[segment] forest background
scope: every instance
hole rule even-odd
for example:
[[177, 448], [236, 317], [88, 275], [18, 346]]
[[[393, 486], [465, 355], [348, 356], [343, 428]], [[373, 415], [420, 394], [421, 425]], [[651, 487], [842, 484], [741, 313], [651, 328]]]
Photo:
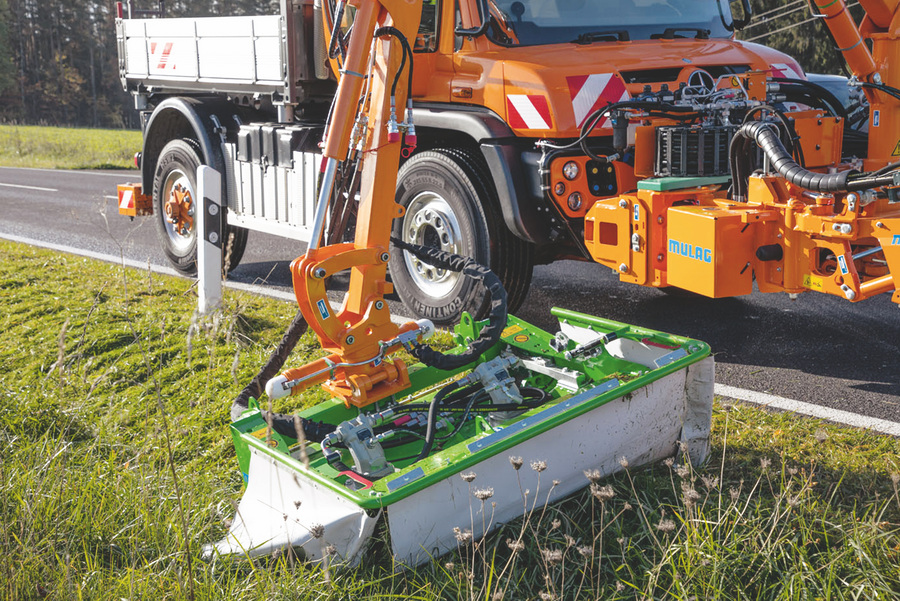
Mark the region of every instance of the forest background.
[[[115, 25], [115, 1], [109, 0], [0, 0], [0, 122], [26, 124], [134, 129], [140, 126], [129, 95], [123, 91], [118, 72]], [[824, 25], [810, 14], [808, 0], [751, 0], [756, 14], [754, 21], [737, 36], [741, 39], [774, 47], [794, 57], [807, 72], [845, 74], [845, 68]], [[170, 0], [166, 5], [166, 16], [215, 16], [278, 13], [278, 0]], [[156, 6], [156, 1], [135, 2], [136, 8], [148, 9]], [[857, 20], [861, 15], [857, 1], [850, 3]]]

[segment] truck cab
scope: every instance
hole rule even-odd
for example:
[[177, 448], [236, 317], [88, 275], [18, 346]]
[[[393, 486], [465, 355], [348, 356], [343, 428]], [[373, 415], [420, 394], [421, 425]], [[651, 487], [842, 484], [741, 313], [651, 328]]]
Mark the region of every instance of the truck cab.
[[[394, 237], [471, 257], [495, 271], [506, 286], [511, 311], [527, 296], [533, 265], [562, 259], [595, 260], [585, 242], [585, 217], [594, 205], [635, 189], [639, 180], [660, 175], [658, 167], [633, 153], [637, 128], [632, 123], [616, 137], [610, 114], [592, 118], [609, 103], [682, 89], [711, 90], [731, 76], [758, 70], [776, 77], [803, 78], [801, 67], [791, 58], [772, 49], [733, 39], [737, 23], [727, 0], [425, 0], [414, 52], [412, 91], [416, 143], [404, 147], [396, 198], [406, 211], [394, 221]], [[334, 0], [282, 2], [279, 16], [118, 20], [123, 85], [133, 92], [144, 119], [143, 188], [148, 199], [144, 212], [155, 212], [162, 244], [176, 267], [189, 274], [194, 270], [195, 235], [184, 199], [194, 192], [191, 170], [204, 163], [218, 168], [223, 175], [232, 268], [240, 258], [250, 228], [307, 240], [314, 201], [317, 145], [340, 64], [340, 42], [328, 47], [332, 29], [347, 32], [354, 12]], [[489, 303], [478, 284], [456, 273], [438, 269], [399, 249], [391, 255], [390, 272], [394, 290], [414, 314], [444, 324], [457, 322], [464, 310], [481, 317]], [[349, 182], [335, 202], [328, 236], [333, 240], [352, 229], [355, 192]], [[727, 176], [727, 161], [717, 162], [718, 176]]]

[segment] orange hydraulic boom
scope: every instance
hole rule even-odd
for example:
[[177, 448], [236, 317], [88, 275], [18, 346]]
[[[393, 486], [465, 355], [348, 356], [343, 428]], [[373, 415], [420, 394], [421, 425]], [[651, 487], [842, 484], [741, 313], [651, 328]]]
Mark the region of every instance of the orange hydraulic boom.
[[[406, 366], [400, 359], [387, 359], [387, 355], [401, 348], [409, 333], [414, 337], [429, 328], [412, 323], [399, 327], [392, 322], [384, 296], [392, 291], [386, 277], [392, 219], [402, 214], [402, 208], [393, 201], [401, 149], [400, 127], [404, 128], [408, 144], [414, 145], [414, 131], [408, 123], [406, 73], [400, 69], [413, 69], [407, 39], [413, 39], [419, 24], [422, 0], [350, 0], [349, 5], [357, 8], [351, 37], [341, 69], [341, 77], [325, 137], [322, 176], [313, 235], [306, 254], [292, 263], [293, 284], [301, 312], [330, 356], [299, 368], [289, 370], [268, 388], [276, 397], [319, 383], [350, 405], [365, 406], [410, 386]], [[352, 153], [362, 156], [360, 200], [355, 242], [320, 246], [338, 165]], [[326, 294], [326, 278], [347, 270], [351, 272], [349, 293], [342, 308], [334, 310]], [[400, 78], [405, 84], [395, 85]]]

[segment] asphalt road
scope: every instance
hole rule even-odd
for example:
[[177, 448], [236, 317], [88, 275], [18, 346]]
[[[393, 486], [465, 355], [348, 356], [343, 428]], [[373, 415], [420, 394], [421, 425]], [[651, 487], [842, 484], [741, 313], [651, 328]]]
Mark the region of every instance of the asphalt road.
[[[887, 294], [856, 304], [810, 291], [793, 302], [785, 295], [764, 295], [757, 292], [745, 297], [718, 300], [668, 295], [660, 291], [619, 283], [617, 276], [599, 265], [571, 261], [536, 267], [532, 288], [518, 316], [551, 332], [556, 329], [549, 307], [558, 306], [708, 341], [717, 357], [717, 382], [900, 423], [900, 313]], [[153, 218], [141, 218], [131, 221], [117, 214], [115, 191], [117, 183], [137, 180], [137, 172], [64, 171], [0, 168], [0, 236], [11, 235], [45, 241], [156, 265], [167, 264], [158, 246]], [[231, 273], [230, 279], [290, 291], [288, 263], [303, 251], [303, 245], [293, 241], [252, 232], [242, 264]], [[402, 304], [392, 301], [392, 312], [403, 314]]]

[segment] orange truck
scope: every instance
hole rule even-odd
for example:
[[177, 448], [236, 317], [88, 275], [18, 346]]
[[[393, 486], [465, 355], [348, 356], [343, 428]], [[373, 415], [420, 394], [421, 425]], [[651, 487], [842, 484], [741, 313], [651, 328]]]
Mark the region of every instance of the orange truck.
[[[410, 76], [411, 104], [402, 122], [388, 122], [389, 135], [403, 139], [395, 199], [402, 206], [392, 225], [394, 238], [474, 258], [501, 277], [513, 312], [528, 293], [533, 265], [564, 259], [595, 261], [613, 268], [623, 281], [661, 288], [677, 287], [715, 298], [751, 293], [754, 278], [761, 292], [822, 290], [855, 301], [898, 288], [900, 236], [893, 179], [877, 171], [897, 160], [896, 100], [891, 94], [889, 60], [895, 0], [875, 0], [861, 29], [848, 17], [842, 0], [818, 8], [860, 79], [852, 81], [872, 106], [846, 107], [824, 87], [808, 81], [797, 61], [772, 49], [733, 39], [752, 13], [747, 0], [734, 13], [726, 0], [426, 0], [412, 50], [414, 69], [397, 71]], [[202, 163], [216, 168], [223, 176], [226, 269], [239, 263], [251, 229], [309, 242], [314, 219], [323, 130], [343, 65], [356, 8], [334, 0], [282, 0], [278, 15], [195, 18], [128, 18], [132, 7], [120, 5], [117, 23], [121, 79], [143, 117], [142, 183], [120, 188], [120, 212], [133, 217], [153, 214], [164, 251], [178, 271], [196, 271], [195, 171]], [[488, 311], [488, 296], [476, 282], [399, 249], [390, 256], [391, 285], [412, 313], [440, 324], [457, 323], [464, 311], [480, 317]], [[323, 243], [342, 242], [355, 223], [360, 184], [356, 168], [336, 173]], [[351, 162], [363, 163], [374, 150], [362, 150], [363, 133], [350, 140]], [[789, 179], [764, 174], [797, 167]], [[856, 183], [856, 173], [866, 168], [877, 174]], [[861, 41], [862, 35], [874, 39], [874, 57]]]

